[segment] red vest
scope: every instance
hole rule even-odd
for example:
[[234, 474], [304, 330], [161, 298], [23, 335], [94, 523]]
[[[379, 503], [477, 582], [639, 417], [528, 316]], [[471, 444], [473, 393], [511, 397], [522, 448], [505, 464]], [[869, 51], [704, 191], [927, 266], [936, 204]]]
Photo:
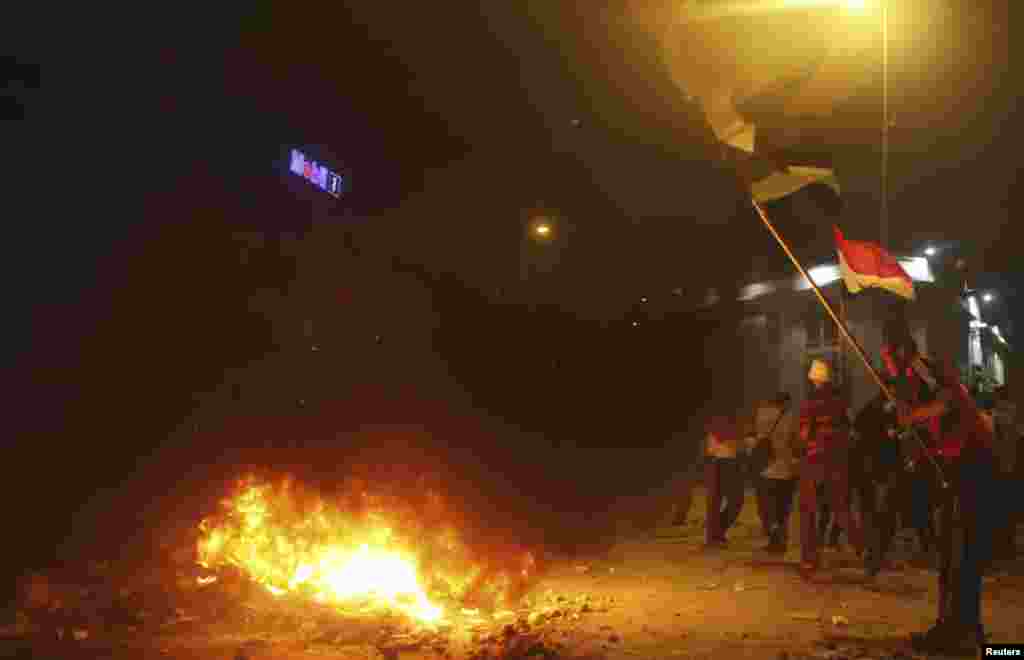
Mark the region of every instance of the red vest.
[[807, 437], [807, 457], [810, 462], [818, 462], [826, 449], [843, 445], [848, 439], [847, 418], [847, 403], [829, 385], [802, 402], [800, 413], [800, 429], [801, 437]]
[[[948, 458], [958, 458], [965, 448], [978, 449], [984, 451], [992, 451], [992, 435], [982, 421], [980, 411], [967, 389], [960, 381], [959, 373], [951, 362], [947, 360], [930, 366], [934, 376], [940, 383], [952, 386], [953, 396], [950, 406], [959, 412], [959, 417], [952, 427], [942, 431], [942, 417], [935, 417], [927, 420], [922, 424], [931, 435], [929, 453], [933, 455]], [[915, 397], [909, 402], [911, 406], [921, 405], [920, 395], [924, 382], [918, 373], [909, 365], [902, 368], [898, 367], [888, 346], [882, 346], [882, 358], [890, 375], [895, 377], [904, 376], [910, 379]]]
[[959, 410], [960, 416], [952, 430], [947, 433], [948, 440], [944, 437], [940, 447], [940, 455], [957, 458], [963, 450], [979, 451], [986, 453], [991, 453], [993, 449], [993, 434], [986, 425], [982, 418], [982, 413], [965, 386], [958, 381], [953, 389], [953, 400], [950, 404]]

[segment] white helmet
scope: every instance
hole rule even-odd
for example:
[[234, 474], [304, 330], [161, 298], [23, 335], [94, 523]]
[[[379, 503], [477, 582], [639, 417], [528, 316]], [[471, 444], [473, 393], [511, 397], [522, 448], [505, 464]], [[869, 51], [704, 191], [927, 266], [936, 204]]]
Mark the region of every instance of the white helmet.
[[810, 369], [808, 373], [808, 379], [812, 382], [818, 384], [828, 383], [832, 381], [831, 369], [827, 362], [819, 359], [812, 360]]

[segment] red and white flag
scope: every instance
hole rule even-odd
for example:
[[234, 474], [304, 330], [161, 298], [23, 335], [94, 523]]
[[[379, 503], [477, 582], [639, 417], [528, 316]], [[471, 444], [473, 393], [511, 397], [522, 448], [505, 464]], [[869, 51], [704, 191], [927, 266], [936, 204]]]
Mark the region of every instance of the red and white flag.
[[846, 240], [839, 228], [834, 228], [840, 271], [843, 279], [850, 293], [857, 293], [866, 288], [882, 288], [907, 299], [913, 300], [915, 296], [913, 281], [896, 259], [879, 245], [868, 242]]

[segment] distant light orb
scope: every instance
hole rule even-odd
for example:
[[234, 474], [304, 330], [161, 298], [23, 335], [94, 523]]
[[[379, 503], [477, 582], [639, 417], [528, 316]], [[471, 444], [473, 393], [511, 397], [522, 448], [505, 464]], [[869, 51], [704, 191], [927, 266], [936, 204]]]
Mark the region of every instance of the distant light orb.
[[632, 324], [633, 327], [637, 327], [639, 326], [639, 322], [637, 321], [633, 321]]
[[648, 298], [645, 296], [640, 298], [640, 302], [644, 304], [645, 304], [648, 302]]
[[932, 246], [928, 246], [924, 251], [925, 255], [931, 257], [929, 256], [934, 256], [937, 252], [936, 248]]
[[987, 293], [983, 295], [983, 301], [986, 302], [991, 302], [994, 298], [993, 294], [989, 293]]
[[529, 217], [528, 221], [523, 228], [526, 236], [539, 243], [549, 243], [557, 240], [560, 232], [561, 224], [561, 218], [556, 212], [534, 211]]

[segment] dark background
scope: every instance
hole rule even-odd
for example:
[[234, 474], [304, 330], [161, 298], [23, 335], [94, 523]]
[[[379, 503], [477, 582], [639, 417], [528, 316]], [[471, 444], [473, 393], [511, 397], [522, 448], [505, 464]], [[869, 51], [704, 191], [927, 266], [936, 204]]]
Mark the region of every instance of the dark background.
[[[376, 434], [367, 446], [400, 442], [443, 448], [461, 476], [454, 491], [505, 504], [598, 520], [616, 494], [644, 492], [682, 468], [654, 452], [643, 470], [579, 464], [574, 445], [662, 449], [726, 394], [738, 368], [730, 343], [734, 307], [703, 315], [669, 293], [682, 286], [690, 299], [711, 285], [727, 292], [753, 271], [772, 272], [786, 267], [723, 171], [713, 164], [700, 119], [660, 70], [642, 35], [548, 3], [365, 4], [335, 8], [263, 3], [238, 14], [183, 11], [156, 17], [90, 14], [75, 33], [26, 43], [4, 66], [11, 82], [4, 96], [3, 138], [18, 162], [8, 162], [5, 374], [8, 525], [19, 532], [14, 564], [46, 562], [73, 529], [91, 528], [90, 497], [107, 492], [122, 507], [146, 510], [139, 469], [171, 451], [143, 481], [150, 491], [231, 472], [235, 460], [268, 459], [268, 455], [233, 451], [249, 442], [226, 430], [213, 446], [164, 448], [167, 435], [194, 406], [193, 393], [215, 387], [225, 372], [275, 349], [272, 330], [248, 311], [247, 298], [258, 287], [286, 287], [297, 266], [269, 250], [256, 267], [238, 269], [233, 232], [308, 233], [328, 213], [351, 223], [352, 242], [372, 251], [379, 267], [399, 270], [429, 288], [443, 322], [430, 344], [451, 366], [453, 392], [399, 397], [355, 386], [302, 432], [320, 465], [337, 459], [333, 430], [358, 426], [358, 418], [429, 425], [434, 435]], [[1001, 67], [978, 83], [977, 136], [912, 136], [901, 154], [908, 184], [894, 193], [893, 243], [911, 252], [930, 240], [956, 241], [1008, 312], [1020, 274], [1013, 241], [1004, 239], [1016, 202], [1016, 87], [1004, 41]], [[523, 210], [556, 208], [573, 237], [537, 306], [532, 308], [496, 294], [519, 273]], [[319, 143], [354, 172], [354, 193], [339, 207], [280, 172], [278, 161], [289, 145]], [[830, 235], [786, 201], [773, 210], [797, 247], [810, 256], [830, 253]], [[913, 153], [950, 162], [914, 176]], [[641, 295], [675, 311], [649, 323]], [[827, 195], [811, 190], [806, 198], [829, 216], [839, 212]], [[295, 452], [269, 457], [280, 464], [314, 463]], [[517, 516], [516, 530], [537, 526]], [[159, 512], [140, 517], [159, 527]]]

